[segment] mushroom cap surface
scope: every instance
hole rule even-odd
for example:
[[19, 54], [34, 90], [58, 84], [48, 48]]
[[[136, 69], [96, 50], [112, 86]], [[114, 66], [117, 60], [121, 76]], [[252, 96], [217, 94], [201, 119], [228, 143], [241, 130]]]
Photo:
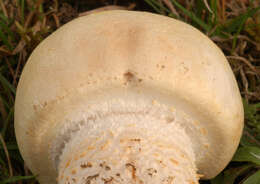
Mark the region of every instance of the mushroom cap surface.
[[[43, 175], [43, 180], [52, 183], [57, 174], [53, 166], [48, 149], [53, 141], [55, 132], [59, 125], [70, 111], [79, 108], [81, 103], [86, 102], [91, 99], [103, 99], [120, 96], [121, 92], [136, 91], [141, 94], [157, 99], [164, 98], [174, 104], [176, 109], [180, 108], [189, 115], [197, 118], [198, 122], [194, 122], [194, 126], [201, 126], [200, 132], [195, 135], [190, 135], [193, 140], [197, 168], [199, 173], [204, 175], [205, 179], [214, 177], [224, 168], [231, 159], [239, 143], [243, 127], [244, 116], [240, 93], [233, 73], [222, 51], [207, 37], [195, 28], [183, 22], [163, 16], [145, 12], [123, 11], [116, 10], [99, 13], [78, 18], [66, 24], [45, 39], [33, 52], [25, 66], [18, 85], [15, 107], [15, 128], [18, 144], [25, 162], [35, 174]], [[197, 135], [203, 136], [210, 143], [206, 146], [198, 140]]]

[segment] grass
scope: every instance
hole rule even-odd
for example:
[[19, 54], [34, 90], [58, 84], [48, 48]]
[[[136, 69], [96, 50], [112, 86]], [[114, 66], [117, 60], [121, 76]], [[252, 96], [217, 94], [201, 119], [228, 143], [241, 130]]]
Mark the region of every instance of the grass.
[[13, 120], [15, 93], [17, 84], [23, 67], [28, 57], [34, 48], [47, 36], [61, 25], [76, 17], [79, 13], [108, 4], [117, 3], [121, 5], [135, 7], [135, 10], [146, 10], [182, 20], [196, 27], [209, 36], [223, 51], [227, 57], [236, 77], [244, 103], [245, 113], [245, 127], [239, 148], [236, 153], [231, 163], [215, 178], [209, 181], [201, 181], [201, 183], [212, 184], [256, 184], [260, 183], [260, 2], [256, 0], [187, 0], [183, 1], [179, 0], [133, 0], [123, 1], [99, 0], [97, 1], [91, 0], [87, 2], [79, 1], [61, 1], [55, 0], [51, 1], [43, 0], [0, 0], [0, 184], [10, 183], [27, 184], [33, 184], [37, 182], [24, 163], [19, 152], [15, 138]]

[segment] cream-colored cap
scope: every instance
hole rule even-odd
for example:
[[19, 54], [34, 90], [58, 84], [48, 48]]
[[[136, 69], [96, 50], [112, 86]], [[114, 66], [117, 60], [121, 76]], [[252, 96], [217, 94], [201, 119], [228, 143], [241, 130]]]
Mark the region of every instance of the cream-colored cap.
[[92, 99], [106, 101], [106, 98], [115, 98], [136, 92], [136, 98], [146, 96], [173, 107], [173, 109], [180, 109], [190, 117], [195, 117], [192, 126], [198, 127], [190, 137], [196, 158], [195, 162], [199, 173], [204, 175], [204, 179], [214, 177], [228, 164], [238, 146], [243, 127], [243, 108], [239, 91], [234, 75], [223, 53], [210, 39], [192, 26], [171, 18], [145, 12], [123, 11], [109, 11], [78, 18], [63, 26], [47, 38], [35, 49], [25, 66], [18, 86], [15, 107], [15, 129], [18, 143], [23, 157], [28, 166], [35, 174], [39, 174], [40, 181], [53, 183], [58, 175], [49, 151], [55, 138], [55, 134], [65, 121], [67, 116], [71, 116], [71, 111], [75, 111], [80, 108], [82, 103], [87, 103]]

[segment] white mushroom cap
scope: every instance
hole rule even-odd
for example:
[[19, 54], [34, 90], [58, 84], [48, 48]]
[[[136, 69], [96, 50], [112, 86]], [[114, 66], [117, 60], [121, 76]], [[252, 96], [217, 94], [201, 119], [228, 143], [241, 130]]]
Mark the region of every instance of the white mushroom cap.
[[59, 29], [42, 42], [34, 51], [25, 66], [18, 86], [15, 107], [15, 127], [18, 144], [24, 159], [28, 166], [35, 174], [39, 174], [39, 180], [46, 183], [54, 183], [57, 176], [53, 155], [62, 152], [62, 146], [53, 148], [57, 135], [68, 121], [72, 122], [80, 120], [80, 114], [87, 110], [88, 105], [101, 103], [114, 99], [140, 99], [144, 98], [182, 112], [192, 120], [182, 125], [190, 138], [195, 156], [195, 163], [199, 173], [204, 175], [204, 179], [211, 178], [217, 175], [227, 164], [231, 159], [239, 143], [243, 127], [243, 108], [239, 91], [232, 71], [225, 57], [221, 51], [211, 40], [196, 29], [189, 25], [171, 18], [144, 12], [122, 11], [108, 11], [75, 19]]

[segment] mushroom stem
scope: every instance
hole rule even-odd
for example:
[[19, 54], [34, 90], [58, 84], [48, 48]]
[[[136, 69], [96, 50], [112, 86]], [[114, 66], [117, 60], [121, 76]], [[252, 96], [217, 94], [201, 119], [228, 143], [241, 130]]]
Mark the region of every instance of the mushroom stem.
[[159, 104], [155, 105], [151, 104], [122, 104], [114, 108], [116, 106], [106, 104], [100, 105], [101, 108], [90, 116], [85, 114], [85, 120], [80, 121], [79, 129], [71, 134], [70, 138], [65, 145], [57, 165], [59, 174], [58, 179], [58, 184], [67, 184], [72, 183], [83, 184], [87, 183], [108, 184], [112, 183], [163, 184], [181, 183], [184, 184], [194, 184], [198, 183], [198, 178], [196, 173], [195, 158], [190, 139], [179, 121], [184, 120], [180, 113], [173, 112], [164, 105]]

